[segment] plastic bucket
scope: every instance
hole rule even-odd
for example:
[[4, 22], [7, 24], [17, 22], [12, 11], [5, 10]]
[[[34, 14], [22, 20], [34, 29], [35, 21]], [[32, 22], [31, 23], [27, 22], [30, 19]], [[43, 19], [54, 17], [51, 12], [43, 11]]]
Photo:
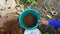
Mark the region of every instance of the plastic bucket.
[[[37, 28], [39, 24], [39, 21], [38, 20], [40, 20], [40, 15], [38, 11], [34, 9], [26, 9], [28, 10], [24, 10], [19, 16], [19, 23], [22, 28], [31, 30]], [[28, 14], [34, 14], [36, 17], [37, 21], [36, 24], [32, 27], [28, 27], [24, 24], [23, 19], [25, 15], [27, 15]]]

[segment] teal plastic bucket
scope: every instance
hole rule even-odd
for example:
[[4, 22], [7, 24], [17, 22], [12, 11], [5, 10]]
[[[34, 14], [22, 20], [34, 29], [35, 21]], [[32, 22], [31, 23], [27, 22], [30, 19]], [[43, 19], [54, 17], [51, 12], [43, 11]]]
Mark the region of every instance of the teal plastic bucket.
[[[33, 9], [26, 9], [28, 10], [24, 10], [19, 16], [19, 23], [22, 28], [31, 30], [37, 28], [39, 24], [40, 16], [39, 12], [37, 10]], [[23, 19], [25, 15], [27, 15], [28, 14], [34, 14], [36, 17], [37, 21], [35, 25], [31, 27], [28, 27], [24, 24]]]

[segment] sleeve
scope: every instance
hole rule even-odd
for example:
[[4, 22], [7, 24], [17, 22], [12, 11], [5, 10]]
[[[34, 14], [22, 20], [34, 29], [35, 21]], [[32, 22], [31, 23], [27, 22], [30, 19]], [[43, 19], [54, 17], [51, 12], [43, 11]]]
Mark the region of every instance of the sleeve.
[[60, 28], [60, 20], [49, 20], [49, 21], [48, 25], [53, 26], [57, 28]]

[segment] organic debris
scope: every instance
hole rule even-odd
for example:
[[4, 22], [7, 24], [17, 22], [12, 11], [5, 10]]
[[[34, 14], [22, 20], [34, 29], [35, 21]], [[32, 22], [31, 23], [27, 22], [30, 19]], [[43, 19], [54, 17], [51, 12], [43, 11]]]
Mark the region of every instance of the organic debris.
[[58, 32], [54, 27], [42, 24], [42, 25], [39, 26], [40, 31], [41, 29], [42, 34], [48, 34], [46, 33], [51, 34], [58, 34]]

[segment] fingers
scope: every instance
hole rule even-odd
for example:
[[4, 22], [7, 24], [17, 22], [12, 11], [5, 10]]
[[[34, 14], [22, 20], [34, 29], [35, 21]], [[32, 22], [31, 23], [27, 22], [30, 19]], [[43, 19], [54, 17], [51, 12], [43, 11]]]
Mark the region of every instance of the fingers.
[[40, 20], [40, 24], [46, 24], [47, 25], [48, 24], [48, 20], [42, 19]]

